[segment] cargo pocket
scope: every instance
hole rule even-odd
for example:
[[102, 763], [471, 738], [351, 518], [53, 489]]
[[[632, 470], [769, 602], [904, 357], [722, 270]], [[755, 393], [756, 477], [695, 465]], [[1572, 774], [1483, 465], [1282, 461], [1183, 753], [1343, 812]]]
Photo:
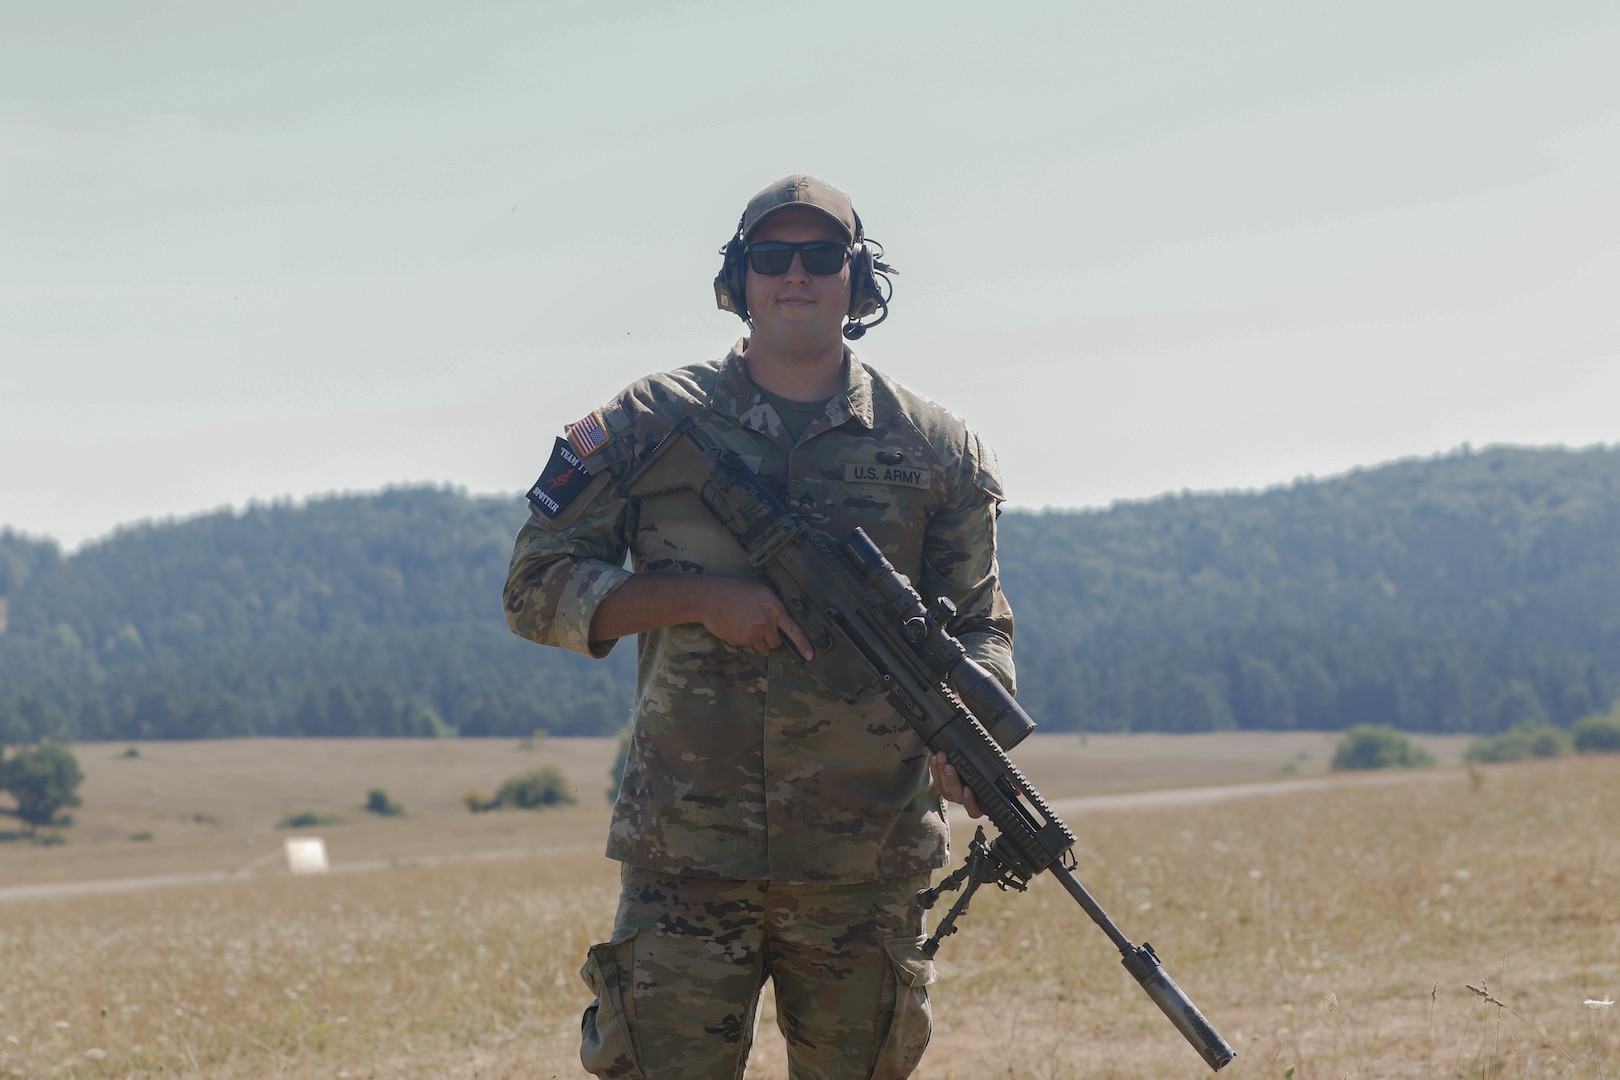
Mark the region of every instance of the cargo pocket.
[[618, 930], [609, 941], [591, 947], [580, 975], [597, 998], [582, 1015], [580, 1060], [587, 1073], [610, 1080], [644, 1080], [631, 1003], [635, 929]]
[[887, 1032], [879, 1048], [871, 1080], [902, 1080], [913, 1072], [929, 1042], [931, 1034], [931, 1015], [927, 987], [935, 981], [935, 963], [920, 951], [925, 938], [919, 936], [891, 939], [883, 942], [891, 962], [894, 981], [894, 1006]]

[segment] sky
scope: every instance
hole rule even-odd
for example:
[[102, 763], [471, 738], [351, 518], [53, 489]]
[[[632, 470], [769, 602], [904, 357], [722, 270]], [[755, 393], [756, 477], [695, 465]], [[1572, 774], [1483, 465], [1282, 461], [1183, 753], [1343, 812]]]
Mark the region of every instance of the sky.
[[1620, 7], [1604, 2], [1440, 0], [923, 4], [297, 2], [0, 4], [0, 524], [74, 549], [131, 522], [420, 482], [519, 497], [538, 473], [558, 432], [646, 373], [721, 356], [745, 328], [712, 301], [718, 254], [749, 195], [782, 174], [810, 171], [843, 187], [900, 272], [890, 319], [857, 344], [860, 357], [963, 415], [997, 450], [1012, 507], [1097, 507], [1176, 491], [1255, 489], [1470, 446], [1620, 444]]

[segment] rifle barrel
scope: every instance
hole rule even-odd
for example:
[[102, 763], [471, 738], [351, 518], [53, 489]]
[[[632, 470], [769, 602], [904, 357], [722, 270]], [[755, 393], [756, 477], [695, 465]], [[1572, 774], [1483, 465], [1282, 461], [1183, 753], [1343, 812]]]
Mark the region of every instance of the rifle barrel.
[[1123, 965], [1153, 1001], [1203, 1058], [1212, 1070], [1218, 1071], [1235, 1058], [1235, 1052], [1168, 974], [1150, 944], [1135, 945], [1123, 934], [1070, 870], [1061, 864], [1054, 864], [1048, 869], [1089, 916], [1107, 935], [1121, 952]]

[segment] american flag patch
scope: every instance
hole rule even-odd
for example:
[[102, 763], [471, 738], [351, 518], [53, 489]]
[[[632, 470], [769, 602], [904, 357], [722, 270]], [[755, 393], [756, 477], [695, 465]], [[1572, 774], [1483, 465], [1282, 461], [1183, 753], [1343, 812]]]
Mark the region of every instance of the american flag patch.
[[610, 437], [603, 424], [599, 412], [592, 412], [584, 418], [568, 427], [567, 432], [570, 440], [581, 456], [590, 455], [609, 441]]

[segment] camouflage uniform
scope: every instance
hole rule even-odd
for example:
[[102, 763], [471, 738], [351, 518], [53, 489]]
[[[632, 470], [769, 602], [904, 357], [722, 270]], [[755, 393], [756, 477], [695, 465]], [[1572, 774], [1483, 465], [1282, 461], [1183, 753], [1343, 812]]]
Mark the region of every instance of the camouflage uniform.
[[[748, 379], [741, 340], [725, 358], [643, 379], [592, 416], [608, 438], [582, 457], [591, 481], [554, 516], [534, 515], [518, 536], [505, 593], [508, 624], [522, 637], [600, 657], [614, 644], [588, 641], [590, 623], [599, 603], [627, 578], [625, 554], [637, 573], [753, 574], [738, 545], [689, 491], [628, 500], [616, 486], [681, 416], [692, 415], [721, 444], [735, 451], [809, 525], [838, 542], [861, 526], [926, 599], [946, 595], [960, 612], [952, 628], [980, 662], [1012, 686], [1011, 612], [1000, 591], [995, 556], [995, 516], [1003, 495], [991, 452], [960, 419], [846, 354], [845, 385], [793, 444], [776, 412]], [[950, 859], [943, 805], [929, 778], [926, 748], [881, 696], [872, 694], [848, 706], [819, 684], [789, 647], [764, 654], [726, 644], [695, 623], [641, 634], [632, 744], [607, 843], [608, 856], [657, 875], [723, 879], [728, 886], [851, 886], [924, 876]], [[914, 914], [894, 925], [915, 944], [921, 920]], [[644, 986], [638, 954], [635, 987]]]
[[610, 941], [592, 947], [581, 973], [597, 997], [583, 1019], [581, 1060], [589, 1072], [618, 1080], [707, 1080], [742, 1076], [754, 1033], [758, 992], [767, 976], [774, 982], [778, 1025], [787, 1042], [794, 1078], [899, 1080], [911, 1074], [927, 1045], [931, 1024], [926, 987], [934, 980], [933, 963], [917, 948], [923, 933], [914, 894], [929, 883], [927, 872], [853, 885], [781, 885], [769, 882], [664, 875], [623, 864], [621, 902]]

